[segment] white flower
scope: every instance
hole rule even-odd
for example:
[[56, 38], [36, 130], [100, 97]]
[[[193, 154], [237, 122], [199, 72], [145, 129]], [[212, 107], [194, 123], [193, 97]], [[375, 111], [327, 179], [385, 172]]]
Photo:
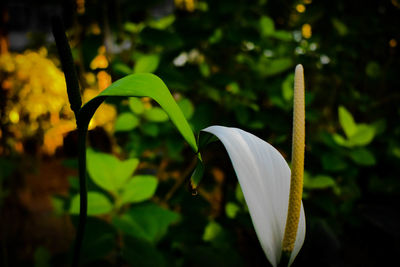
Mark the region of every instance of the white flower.
[[[284, 237], [288, 208], [291, 171], [285, 160], [279, 152], [272, 146], [266, 142], [252, 134], [237, 128], [232, 128], [221, 126], [212, 126], [202, 130], [217, 136], [227, 150], [242, 189], [258, 238], [265, 253], [268, 259], [273, 266], [277, 266], [280, 260], [282, 251], [282, 242]], [[303, 244], [305, 236], [305, 217], [302, 203], [301, 205], [300, 214], [296, 239], [293, 250], [290, 257], [289, 265], [291, 264], [298, 253]]]

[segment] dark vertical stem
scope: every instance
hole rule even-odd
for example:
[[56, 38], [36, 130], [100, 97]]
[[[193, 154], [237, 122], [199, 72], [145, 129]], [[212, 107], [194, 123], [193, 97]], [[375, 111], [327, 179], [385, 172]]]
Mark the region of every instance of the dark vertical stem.
[[[71, 50], [67, 39], [62, 21], [59, 17], [52, 17], [52, 30], [55, 39], [66, 81], [68, 96], [71, 108], [75, 114], [76, 121], [80, 122], [79, 113], [82, 104], [79, 83], [75, 69], [75, 65], [72, 56]], [[86, 175], [86, 144], [87, 126], [82, 127], [78, 122], [78, 154], [79, 172], [80, 194], [80, 205], [79, 222], [74, 247], [74, 251], [72, 262], [72, 266], [78, 266], [80, 258], [82, 244], [84, 236], [87, 213], [87, 198]]]
[[71, 107], [75, 114], [76, 119], [82, 104], [80, 93], [79, 84], [71, 51], [65, 32], [63, 24], [59, 17], [52, 17], [52, 29], [53, 33], [56, 43], [65, 77], [67, 88], [68, 96]]
[[87, 197], [86, 174], [86, 142], [87, 128], [80, 127], [78, 130], [78, 155], [79, 173], [80, 195], [80, 205], [79, 222], [75, 242], [74, 248], [74, 252], [72, 266], [79, 266], [80, 254], [84, 236], [86, 222], [87, 212]]

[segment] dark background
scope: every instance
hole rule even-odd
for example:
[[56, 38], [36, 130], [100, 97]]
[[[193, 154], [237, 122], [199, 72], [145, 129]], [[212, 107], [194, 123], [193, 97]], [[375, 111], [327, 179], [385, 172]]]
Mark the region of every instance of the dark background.
[[[85, 101], [89, 100], [113, 81], [134, 72], [153, 72], [165, 82], [180, 105], [195, 132], [214, 124], [238, 127], [255, 134], [275, 146], [286, 159], [290, 160], [293, 73], [296, 63], [304, 64], [306, 84], [306, 148], [304, 198], [307, 226], [306, 240], [293, 266], [383, 266], [396, 261], [399, 250], [399, 189], [400, 134], [399, 81], [400, 1], [224, 1], [99, 1], [6, 1], [1, 3], [0, 46], [1, 117], [0, 148], [0, 266], [63, 266], [68, 264], [69, 249], [74, 239], [76, 217], [71, 210], [71, 201], [76, 192], [76, 135], [73, 115], [70, 111], [50, 24], [51, 16], [61, 16], [66, 26]], [[113, 209], [90, 218], [83, 263], [87, 265], [116, 266], [264, 266], [268, 264], [253, 229], [230, 162], [221, 144], [212, 144], [203, 153], [207, 170], [197, 195], [193, 197], [185, 182], [192, 169], [195, 157], [174, 128], [163, 116], [137, 112], [127, 100], [110, 100], [93, 123], [89, 136], [90, 147], [121, 159], [138, 158], [140, 163], [135, 173], [155, 176], [158, 180], [157, 190], [148, 200], [120, 207], [115, 203], [118, 197], [96, 184], [96, 178], [90, 177], [89, 189], [105, 196], [113, 204]], [[130, 230], [117, 221], [129, 213], [144, 232]], [[147, 111], [158, 107], [148, 99], [140, 100]], [[163, 224], [153, 225], [143, 214], [153, 214]], [[357, 136], [351, 135], [352, 117], [356, 124]], [[54, 108], [51, 103], [61, 103]]]

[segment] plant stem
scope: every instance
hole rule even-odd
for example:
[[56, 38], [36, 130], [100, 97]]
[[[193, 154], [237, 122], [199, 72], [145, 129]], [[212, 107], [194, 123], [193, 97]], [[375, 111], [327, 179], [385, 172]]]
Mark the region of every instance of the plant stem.
[[278, 264], [278, 267], [287, 267], [289, 265], [290, 255], [292, 253], [287, 253], [289, 252], [282, 251], [282, 253], [280, 261]]
[[80, 89], [74, 62], [71, 51], [62, 21], [59, 17], [56, 16], [52, 18], [52, 29], [56, 44], [58, 50], [64, 73], [67, 87], [67, 91], [70, 104], [72, 109], [75, 114], [76, 119], [78, 119], [78, 114], [82, 104], [80, 93]]
[[80, 121], [79, 114], [82, 103], [79, 84], [71, 51], [62, 21], [59, 17], [56, 16], [52, 18], [52, 30], [56, 43], [65, 77], [69, 101], [77, 122], [78, 128], [78, 153], [79, 173], [80, 195], [80, 210], [78, 227], [75, 241], [73, 258], [72, 262], [72, 266], [79, 266], [80, 252], [82, 245], [85, 229], [87, 213], [87, 198], [86, 175], [86, 144], [87, 126], [81, 127], [78, 122]]
[[78, 266], [80, 258], [80, 254], [84, 236], [87, 214], [87, 197], [86, 174], [86, 142], [87, 128], [82, 128], [78, 127], [78, 159], [79, 171], [80, 203], [80, 207], [79, 220], [77, 232], [75, 241], [73, 259], [72, 266]]

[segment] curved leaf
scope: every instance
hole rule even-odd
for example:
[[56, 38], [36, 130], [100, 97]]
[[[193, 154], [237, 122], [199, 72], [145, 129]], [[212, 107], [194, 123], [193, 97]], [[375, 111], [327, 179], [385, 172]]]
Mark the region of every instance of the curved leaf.
[[148, 120], [154, 122], [164, 122], [168, 120], [168, 117], [166, 113], [161, 108], [157, 107], [152, 107], [154, 108], [149, 109], [144, 112], [144, 117]]
[[81, 109], [79, 113], [79, 119], [78, 123], [79, 127], [86, 128], [98, 107], [108, 96], [129, 97], [149, 97], [153, 99], [162, 107], [183, 137], [195, 152], [197, 152], [197, 144], [193, 132], [179, 107], [175, 101], [167, 87], [161, 79], [154, 74], [146, 73], [137, 73], [125, 77], [113, 83], [96, 97], [85, 104]]

